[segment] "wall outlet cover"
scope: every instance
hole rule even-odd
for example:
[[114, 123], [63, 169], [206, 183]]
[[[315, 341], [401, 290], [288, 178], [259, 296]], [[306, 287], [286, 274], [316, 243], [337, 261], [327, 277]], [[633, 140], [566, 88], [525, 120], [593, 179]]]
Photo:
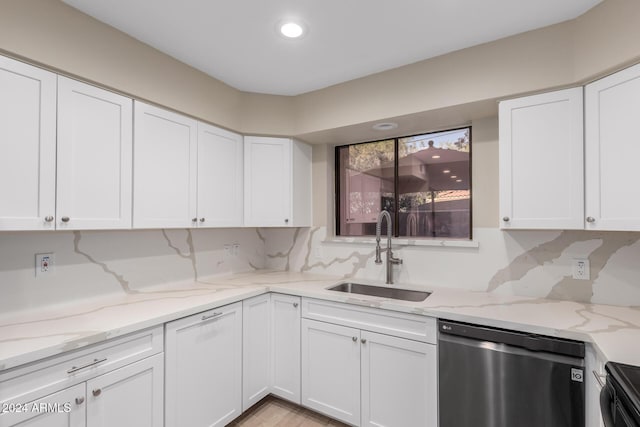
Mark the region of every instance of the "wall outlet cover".
[[54, 271], [55, 264], [54, 253], [43, 253], [35, 255], [35, 276], [39, 278], [53, 275], [55, 270]]
[[579, 280], [590, 280], [590, 264], [588, 258], [577, 258], [572, 260], [572, 278]]

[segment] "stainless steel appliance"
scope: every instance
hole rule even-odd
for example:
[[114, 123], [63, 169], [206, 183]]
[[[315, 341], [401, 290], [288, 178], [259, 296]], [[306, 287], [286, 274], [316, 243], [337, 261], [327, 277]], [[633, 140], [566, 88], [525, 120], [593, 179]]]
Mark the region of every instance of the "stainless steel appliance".
[[581, 342], [443, 320], [439, 320], [439, 426], [445, 427], [585, 427], [584, 361], [584, 343]]
[[600, 397], [600, 402], [604, 425], [607, 427], [640, 427], [640, 367], [611, 362], [609, 362], [604, 366], [607, 373], [607, 378], [606, 383], [601, 392]]

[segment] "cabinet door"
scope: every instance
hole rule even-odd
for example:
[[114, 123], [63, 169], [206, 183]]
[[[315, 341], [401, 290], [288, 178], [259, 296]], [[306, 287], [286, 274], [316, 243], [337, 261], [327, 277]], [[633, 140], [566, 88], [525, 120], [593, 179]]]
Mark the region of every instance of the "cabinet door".
[[640, 65], [636, 65], [590, 84], [586, 86], [585, 118], [586, 142], [585, 146], [586, 162], [586, 228], [592, 230], [640, 230], [640, 200], [637, 196], [636, 184], [640, 176], [637, 166], [637, 160], [640, 156], [640, 146], [637, 142], [637, 121], [640, 116]]
[[32, 66], [0, 56], [0, 226], [0, 230], [37, 230], [54, 228], [55, 203], [56, 131], [56, 75]]
[[291, 217], [291, 140], [283, 138], [245, 137], [244, 143], [245, 159], [244, 169], [245, 183], [244, 202], [245, 216], [245, 226], [288, 226], [292, 224]]
[[198, 122], [198, 178], [197, 205], [198, 227], [237, 227], [243, 224], [243, 149], [242, 136], [204, 123]]
[[135, 426], [140, 427], [163, 427], [163, 354], [158, 354], [87, 381], [87, 427]]
[[58, 80], [58, 123], [56, 228], [61, 229], [107, 229], [131, 227], [132, 154], [132, 100], [105, 90], [60, 76]]
[[81, 427], [85, 426], [85, 382], [72, 387], [56, 392], [44, 397], [33, 400], [18, 402], [27, 406], [20, 406], [21, 411], [13, 411], [10, 406], [6, 408], [3, 405], [0, 412], [0, 426], [5, 427], [23, 426], [36, 427]]
[[271, 297], [272, 312], [271, 317], [272, 344], [271, 359], [272, 385], [271, 392], [275, 395], [300, 405], [300, 316], [301, 312], [300, 297], [273, 293]]
[[499, 110], [499, 157], [500, 179], [500, 226], [504, 229], [516, 228], [529, 229], [582, 229], [584, 205], [583, 184], [583, 100], [582, 87], [563, 90], [500, 102]]
[[242, 304], [240, 302], [172, 322], [166, 324], [166, 391], [166, 423], [168, 427], [197, 426], [224, 426], [242, 413]]
[[195, 226], [197, 187], [197, 122], [193, 119], [136, 101], [135, 105], [134, 156], [134, 197], [133, 224], [135, 228], [179, 228]]
[[270, 377], [271, 335], [270, 331], [271, 303], [270, 293], [242, 301], [243, 329], [243, 411], [248, 409], [269, 393]]
[[306, 319], [302, 319], [302, 405], [342, 421], [355, 425], [360, 425], [360, 330]]
[[370, 332], [361, 331], [362, 355], [362, 373], [362, 426], [414, 426], [437, 427], [437, 372], [436, 347], [433, 345]]

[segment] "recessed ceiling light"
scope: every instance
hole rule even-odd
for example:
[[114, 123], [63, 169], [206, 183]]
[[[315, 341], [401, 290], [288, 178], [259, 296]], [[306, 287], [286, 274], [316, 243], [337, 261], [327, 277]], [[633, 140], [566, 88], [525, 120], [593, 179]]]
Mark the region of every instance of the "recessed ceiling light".
[[441, 157], [438, 155], [434, 155], [433, 154], [432, 159], [438, 159]]
[[456, 182], [462, 182], [462, 180], [461, 179], [457, 179]]
[[372, 126], [372, 129], [380, 131], [385, 131], [395, 129], [398, 127], [398, 124], [393, 122], [385, 122], [381, 123], [378, 123]]
[[448, 170], [443, 170], [443, 173], [446, 174], [450, 173], [450, 170], [446, 169]]
[[451, 178], [454, 179], [458, 177], [456, 175], [452, 175]]
[[280, 33], [285, 37], [292, 39], [299, 38], [303, 35], [305, 31], [304, 27], [300, 24], [295, 22], [289, 21], [284, 22], [280, 23], [279, 28]]

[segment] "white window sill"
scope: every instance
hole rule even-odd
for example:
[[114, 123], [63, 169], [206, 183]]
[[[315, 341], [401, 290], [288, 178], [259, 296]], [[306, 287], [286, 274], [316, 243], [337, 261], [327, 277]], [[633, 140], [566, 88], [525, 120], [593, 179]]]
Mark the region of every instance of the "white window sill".
[[[444, 239], [417, 239], [393, 238], [392, 241], [393, 245], [398, 246], [414, 246], [437, 247], [477, 248], [479, 247], [479, 242], [472, 240]], [[343, 244], [366, 245], [375, 245], [376, 239], [372, 237], [339, 237], [328, 237], [321, 243], [326, 244]], [[386, 245], [386, 235], [380, 240]]]

